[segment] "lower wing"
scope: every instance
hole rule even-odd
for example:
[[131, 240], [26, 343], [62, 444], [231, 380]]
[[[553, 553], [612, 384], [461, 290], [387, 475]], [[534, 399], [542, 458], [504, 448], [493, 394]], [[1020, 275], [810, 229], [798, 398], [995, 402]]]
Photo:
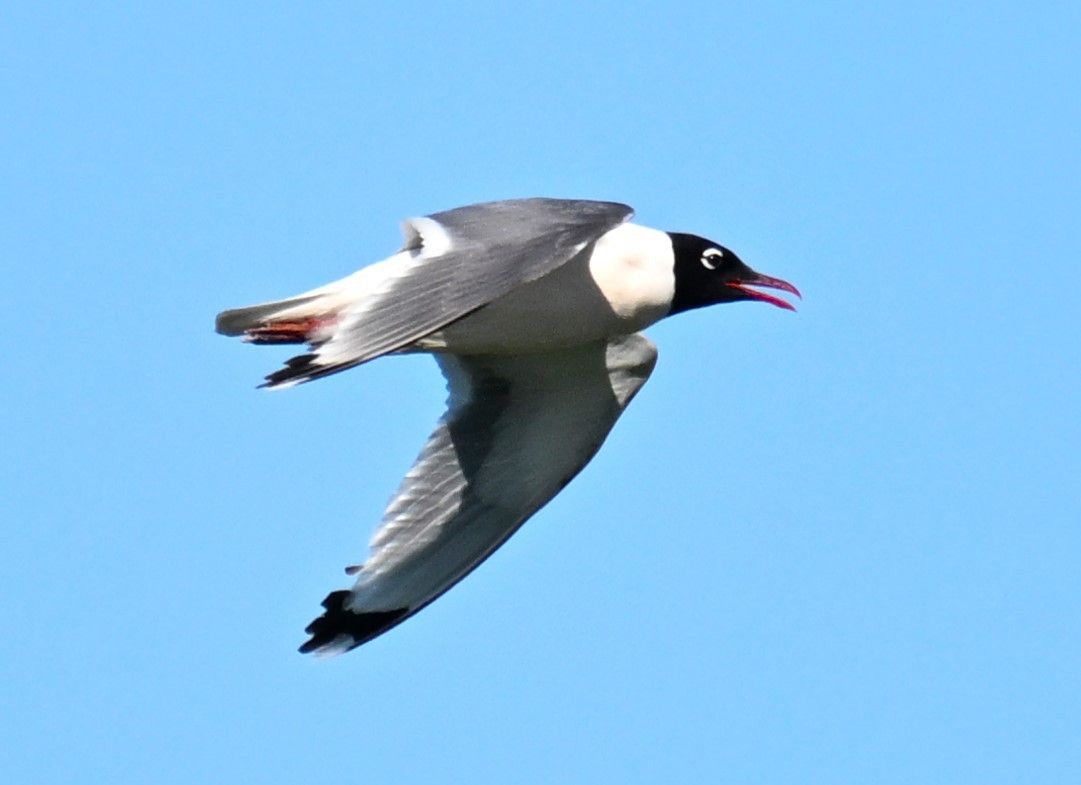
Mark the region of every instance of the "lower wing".
[[637, 334], [548, 353], [508, 356], [436, 356], [449, 383], [448, 409], [400, 486], [372, 540], [369, 561], [352, 571], [359, 575], [352, 589], [332, 592], [323, 603], [326, 612], [306, 629], [311, 637], [299, 650], [331, 655], [352, 649], [390, 629], [440, 596], [482, 562], [539, 509], [553, 498], [592, 458], [627, 405], [648, 378], [658, 356], [653, 343]]

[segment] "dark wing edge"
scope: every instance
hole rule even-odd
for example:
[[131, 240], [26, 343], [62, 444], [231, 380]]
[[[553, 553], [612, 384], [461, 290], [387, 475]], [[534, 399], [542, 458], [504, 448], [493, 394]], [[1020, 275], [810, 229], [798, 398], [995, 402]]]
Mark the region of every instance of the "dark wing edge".
[[321, 650], [336, 651], [348, 651], [382, 634], [406, 619], [414, 612], [407, 608], [393, 610], [357, 613], [348, 609], [346, 603], [351, 593], [347, 590], [331, 592], [323, 602], [324, 614], [313, 621], [304, 631], [312, 637], [297, 649], [301, 653], [313, 653]]

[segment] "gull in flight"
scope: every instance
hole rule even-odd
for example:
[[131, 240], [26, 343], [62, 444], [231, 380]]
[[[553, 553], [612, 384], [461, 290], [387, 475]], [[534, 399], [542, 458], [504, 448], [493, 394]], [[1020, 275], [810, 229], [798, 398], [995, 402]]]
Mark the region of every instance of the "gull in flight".
[[633, 209], [620, 203], [534, 198], [475, 204], [404, 221], [404, 243], [400, 251], [343, 279], [288, 299], [221, 312], [216, 319], [217, 332], [256, 344], [306, 344], [309, 349], [266, 377], [264, 387], [279, 388], [308, 382], [393, 353], [431, 352], [447, 380], [448, 407], [394, 495], [372, 540], [368, 560], [346, 571], [357, 578], [351, 588], [332, 592], [323, 602], [324, 613], [310, 624], [300, 652], [332, 655], [360, 646], [413, 615], [465, 577], [576, 476], [599, 449], [617, 419], [650, 376], [657, 357], [656, 346], [639, 331], [667, 316], [714, 304], [750, 300], [794, 310], [793, 305], [761, 289], [800, 294], [792, 284], [755, 272], [724, 246], [696, 235], [661, 231], [628, 222]]

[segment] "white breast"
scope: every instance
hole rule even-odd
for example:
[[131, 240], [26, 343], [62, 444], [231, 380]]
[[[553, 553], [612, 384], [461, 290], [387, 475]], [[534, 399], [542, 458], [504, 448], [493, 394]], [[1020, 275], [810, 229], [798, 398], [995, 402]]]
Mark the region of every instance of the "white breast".
[[626, 223], [602, 236], [593, 247], [541, 279], [516, 289], [456, 323], [418, 342], [416, 348], [465, 354], [502, 353], [538, 351], [574, 345], [636, 332], [666, 316], [674, 293], [674, 259], [670, 237], [664, 232]]
[[598, 241], [589, 261], [590, 274], [617, 315], [633, 324], [638, 324], [631, 330], [636, 331], [664, 316], [670, 307], [674, 292], [674, 255], [671, 238], [664, 232], [633, 224], [624, 224], [609, 232]]

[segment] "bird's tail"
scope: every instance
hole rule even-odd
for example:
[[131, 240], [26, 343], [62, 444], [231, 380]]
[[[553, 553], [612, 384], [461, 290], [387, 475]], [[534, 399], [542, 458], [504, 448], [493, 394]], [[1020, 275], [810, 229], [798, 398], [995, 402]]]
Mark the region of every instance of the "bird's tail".
[[[215, 326], [217, 333], [229, 336], [239, 336], [246, 342], [262, 345], [293, 344], [308, 344], [314, 351], [333, 337], [345, 310], [356, 298], [358, 288], [363, 283], [358, 273], [338, 281], [293, 297], [224, 311], [217, 315]], [[306, 372], [306, 368], [314, 354], [304, 354], [289, 361], [286, 368], [268, 376], [266, 385], [271, 387], [298, 383], [316, 377]]]
[[307, 343], [322, 325], [336, 318], [334, 310], [325, 306], [319, 295], [302, 295], [296, 297], [223, 311], [216, 318], [215, 330], [220, 334], [228, 336], [242, 336], [245, 341], [258, 344], [274, 344]]

